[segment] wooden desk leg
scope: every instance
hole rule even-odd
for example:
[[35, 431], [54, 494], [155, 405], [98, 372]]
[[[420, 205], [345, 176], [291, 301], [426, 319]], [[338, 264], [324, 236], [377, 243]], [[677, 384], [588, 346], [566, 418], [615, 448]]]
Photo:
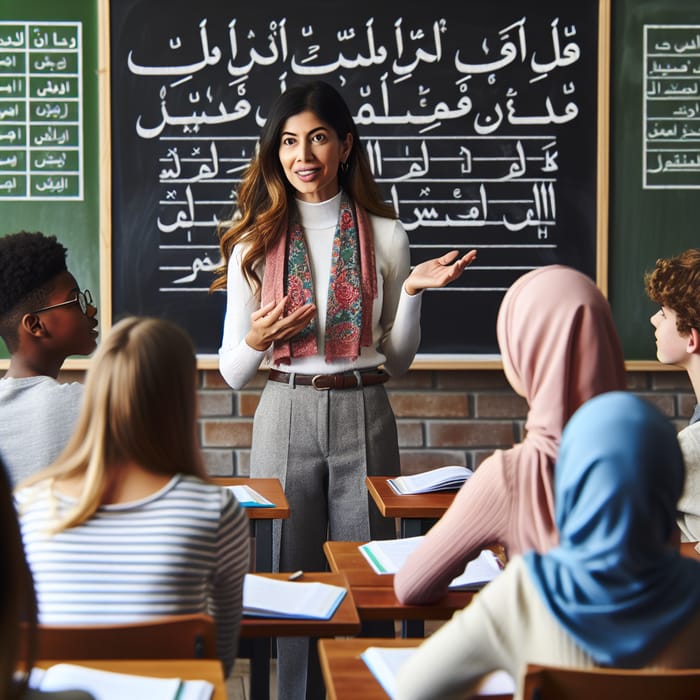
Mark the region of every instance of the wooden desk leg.
[[268, 519], [255, 520], [255, 558], [256, 556], [255, 569], [256, 572], [272, 572], [272, 520]]
[[401, 537], [404, 538], [424, 535], [433, 525], [436, 521], [435, 519], [403, 518], [400, 521], [400, 527]]
[[402, 620], [402, 637], [407, 638], [420, 638], [424, 637], [424, 622], [421, 620]]
[[251, 700], [269, 700], [270, 696], [270, 659], [271, 639], [266, 637], [251, 639], [250, 676], [250, 694]]

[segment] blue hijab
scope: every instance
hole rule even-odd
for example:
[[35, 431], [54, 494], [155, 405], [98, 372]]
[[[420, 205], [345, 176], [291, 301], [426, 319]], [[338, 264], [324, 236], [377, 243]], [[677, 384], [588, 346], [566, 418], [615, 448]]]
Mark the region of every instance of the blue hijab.
[[669, 541], [675, 529], [676, 506], [684, 484], [684, 466], [675, 431], [669, 420], [648, 402], [624, 392], [609, 392], [587, 401], [572, 417], [564, 430], [555, 471], [555, 518], [560, 537], [559, 545], [543, 555], [532, 552], [524, 555], [526, 565], [540, 595], [559, 622], [599, 665], [634, 668], [647, 664], [675, 636], [700, 605], [700, 562], [683, 557]]

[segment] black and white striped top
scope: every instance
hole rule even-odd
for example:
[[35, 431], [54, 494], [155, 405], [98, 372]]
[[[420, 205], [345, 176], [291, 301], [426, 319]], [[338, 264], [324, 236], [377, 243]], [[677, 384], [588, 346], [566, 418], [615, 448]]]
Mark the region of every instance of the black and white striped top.
[[247, 515], [230, 491], [190, 476], [176, 475], [159, 491], [144, 499], [127, 503], [102, 506], [88, 522], [51, 536], [47, 533], [57, 506], [59, 516], [74, 504], [73, 500], [59, 494], [52, 499], [45, 483], [21, 490], [16, 497], [26, 555], [33, 574], [38, 600], [40, 622], [44, 624], [110, 624], [141, 620], [163, 615], [209, 612], [216, 620], [218, 653], [228, 670], [232, 667], [236, 655], [242, 605], [243, 580], [249, 564], [249, 541]]

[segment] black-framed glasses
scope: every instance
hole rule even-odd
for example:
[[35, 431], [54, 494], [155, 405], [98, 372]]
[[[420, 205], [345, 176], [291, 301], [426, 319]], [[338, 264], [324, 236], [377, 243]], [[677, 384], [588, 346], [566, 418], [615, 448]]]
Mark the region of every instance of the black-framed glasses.
[[31, 312], [35, 314], [45, 311], [77, 303], [82, 313], [87, 315], [89, 306], [93, 306], [93, 298], [91, 293], [87, 288], [83, 291], [77, 291], [76, 298], [64, 302], [40, 308]]

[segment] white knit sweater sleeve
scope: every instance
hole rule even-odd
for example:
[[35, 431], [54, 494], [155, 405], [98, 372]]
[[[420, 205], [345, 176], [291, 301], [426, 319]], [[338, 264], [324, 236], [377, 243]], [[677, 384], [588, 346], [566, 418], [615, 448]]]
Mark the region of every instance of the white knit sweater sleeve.
[[245, 338], [251, 326], [251, 314], [260, 307], [259, 298], [254, 295], [243, 274], [241, 264], [242, 252], [240, 246], [236, 246], [229, 260], [227, 276], [227, 299], [222, 341], [219, 351], [219, 370], [226, 382], [234, 389], [240, 390], [254, 377], [265, 355], [264, 351], [255, 350], [246, 343]]

